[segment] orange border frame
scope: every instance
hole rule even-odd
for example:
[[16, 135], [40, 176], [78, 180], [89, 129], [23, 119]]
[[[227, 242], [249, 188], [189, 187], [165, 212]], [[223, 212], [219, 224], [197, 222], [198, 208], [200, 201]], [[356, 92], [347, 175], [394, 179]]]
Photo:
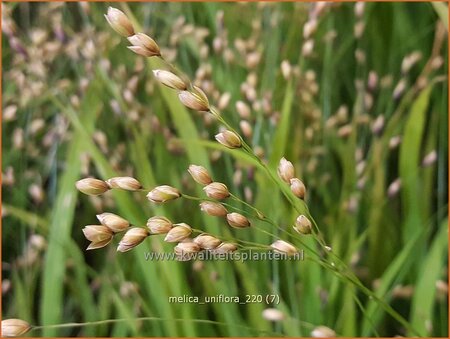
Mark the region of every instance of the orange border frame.
[[[108, 1], [102, 0], [89, 0], [85, 2], [97, 3], [116, 2], [319, 2], [314, 0], [309, 1], [301, 0], [265, 0], [261, 1], [255, 0], [250, 0], [246, 1], [240, 0], [235, 1], [231, 0], [218, 0], [214, 1], [204, 0], [154, 0], [150, 1], [142, 0], [127, 0], [123, 1], [119, 0], [112, 0]], [[3, 69], [2, 58], [0, 57], [0, 70], [1, 74], [0, 89], [0, 100], [2, 104], [0, 108], [0, 166], [2, 169], [2, 136], [3, 126], [2, 122], [3, 112], [3, 103], [2, 99], [3, 87]], [[364, 2], [368, 3], [373, 2], [440, 2], [447, 3], [448, 6], [447, 11], [450, 18], [450, 0], [447, 1], [433, 0], [424, 1], [420, 0], [398, 0], [394, 1], [390, 0], [377, 0], [373, 1], [363, 0], [359, 2]], [[25, 2], [81, 2], [83, 1], [71, 0], [63, 0], [59, 1], [55, 0], [46, 1], [34, 0], [22, 1]], [[329, 0], [325, 2], [353, 3], [358, 1], [350, 0]], [[450, 172], [448, 172], [447, 181], [448, 201], [450, 201], [450, 192], [449, 188]], [[2, 186], [0, 186], [0, 216], [2, 211]], [[448, 92], [447, 105], [449, 110], [450, 104], [450, 88], [448, 85]], [[2, 55], [2, 51], [3, 33], [0, 36], [0, 56]], [[19, 0], [15, 1], [11, 0], [0, 0], [0, 3], [17, 2], [23, 2]], [[2, 236], [2, 218], [0, 218], [0, 239]], [[0, 319], [3, 319], [2, 314], [2, 306], [0, 303]], [[450, 44], [447, 43], [448, 50], [447, 51], [449, 57], [450, 55]], [[0, 263], [2, 259], [1, 243], [0, 246]], [[450, 69], [448, 69], [447, 80], [450, 79]], [[448, 245], [448, 259], [450, 259], [450, 248]], [[2, 181], [2, 171], [0, 171], [0, 184]], [[450, 149], [450, 138], [448, 138], [448, 149]], [[0, 270], [0, 281], [2, 281], [2, 270]], [[448, 128], [450, 131], [450, 119], [448, 119]], [[450, 306], [450, 294], [448, 294], [448, 303]], [[448, 167], [450, 167], [450, 157], [448, 157]], [[450, 30], [447, 30], [447, 38], [450, 34]], [[448, 240], [450, 244], [450, 233], [448, 233]], [[0, 5], [0, 17], [2, 13], [2, 9]], [[2, 28], [2, 23], [0, 20], [0, 31]], [[92, 337], [81, 337], [86, 339], [90, 339]], [[28, 337], [37, 339], [42, 337]], [[450, 221], [449, 219], [448, 224], [450, 229]], [[450, 290], [450, 284], [448, 280], [448, 285]], [[450, 311], [449, 313], [449, 324], [450, 322]], [[449, 265], [450, 260], [448, 260], [448, 269]], [[73, 337], [64, 337], [68, 339]]]

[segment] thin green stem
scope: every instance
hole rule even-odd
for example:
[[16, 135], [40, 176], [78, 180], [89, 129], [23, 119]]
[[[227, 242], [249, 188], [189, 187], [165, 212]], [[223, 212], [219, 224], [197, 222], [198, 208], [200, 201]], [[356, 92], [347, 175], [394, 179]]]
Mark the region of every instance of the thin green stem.
[[[253, 215], [244, 210], [239, 208], [223, 202], [219, 202], [213, 199], [196, 197], [185, 194], [182, 194], [182, 197], [188, 199], [188, 200], [199, 201], [208, 201], [221, 204], [222, 205], [246, 215], [252, 218], [256, 216], [255, 215]], [[262, 212], [250, 205], [244, 201], [233, 195], [230, 195], [233, 199], [242, 203], [249, 207], [257, 213], [256, 217], [260, 220], [264, 221], [269, 222], [270, 219], [262, 214]], [[260, 217], [263, 216], [263, 218]]]
[[[269, 246], [263, 245], [258, 243], [252, 242], [236, 239], [230, 239], [217, 236], [214, 236], [217, 238], [222, 241], [227, 242], [237, 242], [245, 244], [248, 244], [254, 247], [255, 247], [266, 250], [270, 248]], [[200, 234], [205, 233], [203, 230], [192, 228], [192, 229], [194, 233], [198, 233]], [[250, 247], [246, 247], [239, 245], [240, 246], [244, 248], [248, 248]]]
[[32, 326], [31, 330], [49, 329], [54, 328], [52, 329], [72, 328], [79, 327], [96, 326], [108, 324], [133, 322], [140, 321], [157, 321], [180, 322], [191, 322], [207, 324], [229, 327], [236, 327], [248, 330], [253, 332], [264, 333], [279, 336], [283, 334], [263, 330], [259, 330], [254, 328], [236, 324], [229, 324], [222, 322], [204, 319], [174, 319], [155, 317], [137, 317], [139, 318], [127, 319], [122, 318], [120, 319], [109, 319], [97, 321], [78, 323], [74, 322], [72, 323], [54, 324], [50, 325]]
[[262, 212], [256, 208], [245, 201], [232, 194], [230, 194], [230, 197], [234, 200], [246, 206], [255, 212], [257, 217], [262, 220], [263, 220], [266, 218]]
[[253, 226], [253, 228], [263, 233], [272, 237], [276, 239], [278, 238], [277, 236], [265, 230], [255, 226]]
[[253, 218], [254, 216], [255, 215], [251, 214], [244, 210], [234, 206], [226, 203], [222, 203], [223, 206], [227, 207], [243, 214], [244, 215], [249, 216], [247, 217]]
[[189, 195], [183, 193], [182, 192], [181, 197], [185, 198], [189, 200], [200, 201], [211, 201], [215, 202], [215, 200], [207, 198], [202, 198]]
[[271, 248], [269, 247], [265, 248], [267, 247], [262, 248], [264, 247], [246, 247], [243, 249], [252, 250], [258, 250], [265, 251], [265, 252], [269, 249]]

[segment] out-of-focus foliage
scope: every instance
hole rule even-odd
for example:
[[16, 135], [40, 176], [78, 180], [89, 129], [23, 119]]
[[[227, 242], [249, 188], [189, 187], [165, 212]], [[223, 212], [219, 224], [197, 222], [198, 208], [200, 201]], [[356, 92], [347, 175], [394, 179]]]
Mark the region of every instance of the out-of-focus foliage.
[[[20, 318], [37, 325], [122, 318], [130, 321], [115, 324], [33, 332], [33, 336], [248, 336], [269, 335], [310, 336], [314, 328], [323, 324], [342, 336], [411, 335], [377, 303], [355, 287], [313, 261], [182, 262], [145, 260], [145, 251], [172, 252], [173, 245], [164, 243], [161, 236], [153, 236], [127, 254], [115, 252], [118, 240], [104, 249], [86, 252], [87, 242], [80, 229], [97, 221], [95, 215], [104, 212], [118, 213], [135, 225], [144, 225], [150, 216], [163, 215], [219, 236], [229, 236], [266, 245], [276, 240], [256, 228], [267, 230], [302, 249], [295, 239], [262, 223], [244, 230], [230, 230], [225, 221], [202, 214], [195, 201], [180, 199], [166, 205], [152, 205], [142, 193], [109, 192], [96, 198], [77, 194], [74, 184], [79, 178], [91, 176], [106, 179], [116, 175], [136, 177], [147, 189], [166, 183], [190, 195], [205, 196], [186, 171], [190, 163], [206, 166], [216, 181], [224, 182], [233, 193], [258, 208], [290, 233], [297, 215], [266, 175], [239, 153], [226, 151], [213, 140], [220, 127], [210, 114], [190, 111], [179, 104], [176, 93], [163, 88], [155, 81], [147, 60], [127, 50], [127, 42], [110, 29], [104, 17], [107, 3], [27, 3], [2, 3], [2, 87], [2, 306], [4, 318]], [[116, 5], [130, 15], [158, 42], [164, 56], [201, 88], [230, 124], [240, 130], [256, 153], [274, 170], [282, 156], [292, 161], [307, 190], [306, 201], [328, 246], [348, 264], [364, 284], [406, 319], [420, 336], [448, 336], [447, 270], [448, 84], [448, 36], [442, 20], [447, 12], [428, 3], [317, 3], [133, 3]], [[279, 295], [279, 305], [220, 303], [169, 303], [169, 296], [220, 296]], [[262, 312], [271, 306], [284, 313], [284, 320], [271, 323]], [[150, 321], [135, 321], [140, 317], [155, 317]]]

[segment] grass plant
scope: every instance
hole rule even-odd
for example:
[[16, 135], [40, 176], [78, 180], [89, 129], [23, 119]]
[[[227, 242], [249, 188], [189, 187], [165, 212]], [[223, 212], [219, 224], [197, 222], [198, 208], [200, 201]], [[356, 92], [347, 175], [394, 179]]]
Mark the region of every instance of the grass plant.
[[[120, 3], [114, 9], [100, 3], [2, 3], [3, 50], [2, 277], [3, 334], [21, 335], [30, 330], [33, 336], [204, 336], [448, 336], [448, 220], [447, 216], [448, 174], [448, 11], [444, 3]], [[199, 251], [218, 253], [282, 253], [294, 256], [304, 252], [304, 261], [253, 261], [187, 260]], [[249, 302], [171, 303], [170, 297], [195, 296], [202, 298], [223, 295]], [[175, 253], [180, 261], [145, 260], [148, 253]]]

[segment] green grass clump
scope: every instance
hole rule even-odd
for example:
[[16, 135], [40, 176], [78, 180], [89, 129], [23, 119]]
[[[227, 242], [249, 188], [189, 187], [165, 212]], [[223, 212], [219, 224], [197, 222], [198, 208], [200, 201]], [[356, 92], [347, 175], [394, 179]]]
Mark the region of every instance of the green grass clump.
[[[136, 32], [144, 32], [156, 40], [164, 58], [143, 58], [126, 49], [127, 41], [112, 31], [104, 17], [108, 5], [89, 3], [4, 3], [3, 33], [2, 234], [3, 302], [4, 318], [20, 318], [36, 326], [33, 336], [204, 336], [312, 336], [326, 330], [341, 336], [448, 336], [448, 217], [448, 35], [448, 10], [444, 3], [370, 3], [362, 4], [278, 3], [145, 3], [116, 4], [131, 20]], [[172, 252], [174, 246], [153, 235], [128, 253], [116, 253], [117, 236], [109, 246], [95, 251], [84, 251], [88, 244], [81, 231], [84, 226], [98, 223], [94, 215], [106, 212], [116, 213], [135, 225], [146, 225], [147, 219], [158, 214], [244, 246], [239, 250], [266, 249], [278, 238], [304, 251], [305, 261], [145, 261], [145, 252]], [[197, 205], [206, 195], [186, 172], [190, 164], [202, 165], [217, 182], [225, 183], [232, 194], [225, 206], [251, 217], [251, 227], [231, 229], [224, 220], [202, 213]], [[113, 189], [100, 196], [79, 195], [74, 182], [90, 176], [104, 180], [118, 176], [136, 177], [147, 192], [160, 185], [176, 186], [184, 195], [168, 204], [151, 204], [142, 191], [128, 192]], [[189, 79], [207, 94], [212, 112], [198, 112], [184, 107], [174, 90], [160, 85], [150, 70], [162, 68], [176, 72], [185, 82]], [[277, 296], [272, 302], [232, 303], [170, 303], [170, 296], [196, 296], [201, 298], [217, 296]], [[306, 200], [297, 199], [275, 173], [282, 156], [294, 163], [295, 175], [306, 184]], [[243, 135], [238, 149], [229, 149], [214, 140], [224, 126]], [[299, 213], [311, 218], [313, 235], [298, 235], [292, 228]]]

